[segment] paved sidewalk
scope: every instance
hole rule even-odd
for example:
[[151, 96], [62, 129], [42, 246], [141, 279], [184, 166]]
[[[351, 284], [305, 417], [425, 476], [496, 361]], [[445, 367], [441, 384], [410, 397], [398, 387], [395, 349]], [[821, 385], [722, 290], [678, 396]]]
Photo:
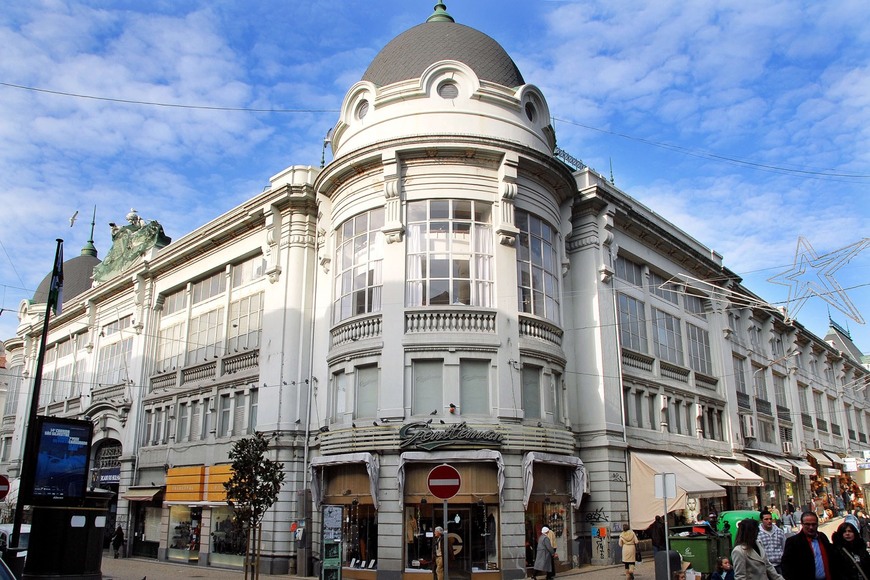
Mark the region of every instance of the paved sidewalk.
[[[113, 559], [110, 551], [105, 551], [103, 555], [102, 568], [104, 580], [181, 580], [187, 578], [206, 578], [217, 580], [240, 580], [244, 578], [243, 571], [166, 562], [142, 558], [129, 558]], [[616, 580], [625, 580], [624, 566], [586, 566], [556, 575], [560, 578], [567, 579], [578, 577], [583, 580], [589, 579]], [[638, 564], [635, 576], [640, 580], [654, 580], [654, 564], [646, 561]], [[304, 577], [288, 575], [270, 575], [261, 574], [261, 580], [313, 580], [315, 577]]]

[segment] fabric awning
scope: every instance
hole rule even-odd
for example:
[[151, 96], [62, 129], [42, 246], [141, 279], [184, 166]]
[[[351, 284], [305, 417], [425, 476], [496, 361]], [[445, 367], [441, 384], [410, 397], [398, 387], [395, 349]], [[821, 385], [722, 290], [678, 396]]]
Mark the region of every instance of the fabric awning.
[[404, 506], [405, 463], [413, 462], [450, 463], [464, 462], [468, 463], [492, 461], [496, 463], [497, 471], [497, 482], [500, 505], [504, 504], [505, 465], [501, 452], [494, 450], [482, 449], [469, 451], [434, 451], [430, 452], [420, 451], [413, 451], [405, 452], [400, 455], [397, 473], [397, 483], [400, 506]]
[[733, 477], [735, 481], [734, 485], [752, 487], [762, 486], [764, 482], [761, 477], [739, 463], [723, 461], [717, 464], [719, 468], [729, 473]]
[[734, 477], [721, 469], [715, 464], [706, 459], [686, 457], [679, 456], [677, 459], [691, 469], [705, 477], [716, 484], [726, 486], [731, 485], [735, 485]]
[[799, 473], [802, 475], [815, 475], [817, 470], [804, 460], [788, 458], [787, 461], [797, 468]]
[[162, 487], [131, 487], [121, 495], [122, 498], [131, 501], [153, 501], [157, 495], [163, 492], [164, 488]]
[[656, 515], [661, 515], [664, 501], [655, 497], [655, 474], [672, 473], [676, 476], [677, 497], [668, 499], [669, 511], [685, 509], [688, 498], [698, 498], [721, 497], [727, 494], [725, 489], [702, 475], [691, 470], [672, 455], [641, 452], [631, 452], [630, 469], [630, 524], [633, 529], [646, 529], [654, 520]]
[[818, 450], [807, 450], [807, 452], [812, 458], [816, 460], [820, 467], [833, 467], [833, 464], [829, 458], [822, 451]]
[[796, 481], [796, 478], [792, 472], [790, 464], [787, 468], [781, 466], [771, 457], [763, 455], [750, 453], [745, 451], [744, 452], [747, 458], [752, 462], [758, 465], [772, 470], [780, 474], [780, 476], [792, 482]]
[[796, 482], [797, 478], [793, 471], [793, 467], [787, 460], [780, 458], [770, 458], [775, 462], [779, 468], [780, 474], [783, 478], [791, 482]]
[[573, 468], [571, 479], [571, 494], [574, 499], [573, 506], [578, 509], [583, 495], [588, 492], [588, 480], [585, 466], [578, 457], [569, 456], [539, 452], [527, 452], [523, 458], [523, 484], [524, 488], [523, 505], [527, 509], [534, 481], [534, 471], [533, 466], [535, 462], [566, 466]]
[[379, 462], [378, 455], [365, 452], [325, 456], [319, 456], [312, 459], [310, 467], [312, 498], [315, 508], [319, 510], [321, 506], [323, 497], [322, 472], [322, 467], [354, 463], [364, 463], [370, 482], [370, 493], [375, 511], [378, 509]]
[[830, 459], [834, 466], [834, 467], [838, 466], [842, 467], [844, 462], [842, 458], [838, 454], [834, 452], [823, 450], [823, 453]]

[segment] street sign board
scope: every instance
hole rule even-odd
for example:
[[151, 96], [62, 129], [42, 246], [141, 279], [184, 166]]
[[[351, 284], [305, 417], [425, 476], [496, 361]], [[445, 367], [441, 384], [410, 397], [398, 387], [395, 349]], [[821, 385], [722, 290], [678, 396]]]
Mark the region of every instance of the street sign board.
[[5, 499], [9, 492], [10, 488], [10, 483], [8, 479], [5, 475], [0, 475], [0, 500]]
[[459, 472], [453, 467], [446, 464], [442, 464], [432, 469], [429, 473], [427, 480], [428, 487], [431, 494], [440, 499], [445, 500], [452, 498], [458, 493], [461, 483], [461, 478]]
[[676, 498], [676, 475], [673, 473], [654, 474], [654, 483], [655, 497], [661, 499]]

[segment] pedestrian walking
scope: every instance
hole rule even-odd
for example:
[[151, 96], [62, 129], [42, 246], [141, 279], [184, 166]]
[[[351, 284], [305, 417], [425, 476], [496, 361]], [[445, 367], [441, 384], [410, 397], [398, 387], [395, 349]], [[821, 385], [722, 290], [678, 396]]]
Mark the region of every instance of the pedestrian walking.
[[120, 552], [125, 542], [124, 537], [124, 533], [120, 524], [116, 529], [111, 539], [111, 544], [113, 548], [114, 556], [115, 559], [119, 558]]

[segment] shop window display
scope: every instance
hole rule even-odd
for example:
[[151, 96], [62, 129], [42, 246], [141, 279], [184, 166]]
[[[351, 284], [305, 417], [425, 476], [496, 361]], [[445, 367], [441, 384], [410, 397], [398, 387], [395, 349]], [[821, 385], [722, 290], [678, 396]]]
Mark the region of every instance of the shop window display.
[[168, 559], [173, 561], [194, 562], [198, 561], [200, 548], [200, 532], [202, 508], [175, 505], [170, 507], [169, 542]]
[[212, 522], [210, 562], [214, 564], [236, 566], [244, 566], [244, 558], [246, 542], [245, 532], [242, 522], [236, 517], [233, 509], [229, 507], [216, 507], [211, 510]]
[[526, 563], [528, 567], [533, 567], [538, 537], [543, 526], [549, 527], [551, 534], [551, 541], [556, 550], [556, 559], [554, 560], [557, 572], [571, 569], [572, 555], [569, 509], [569, 497], [547, 498], [541, 500], [532, 499], [529, 503], [525, 518], [526, 530]]
[[365, 505], [358, 502], [343, 506], [342, 533], [341, 537], [342, 547], [343, 566], [353, 568], [377, 569], [378, 534], [377, 525], [377, 512], [373, 505]]
[[[448, 562], [449, 569], [458, 573], [500, 570], [499, 537], [499, 515], [498, 504], [489, 505], [481, 501], [476, 503], [448, 505], [446, 533], [451, 556]], [[433, 570], [432, 553], [432, 545], [435, 527], [439, 526], [444, 527], [444, 511], [441, 502], [405, 505], [404, 527], [406, 551], [406, 571]]]

